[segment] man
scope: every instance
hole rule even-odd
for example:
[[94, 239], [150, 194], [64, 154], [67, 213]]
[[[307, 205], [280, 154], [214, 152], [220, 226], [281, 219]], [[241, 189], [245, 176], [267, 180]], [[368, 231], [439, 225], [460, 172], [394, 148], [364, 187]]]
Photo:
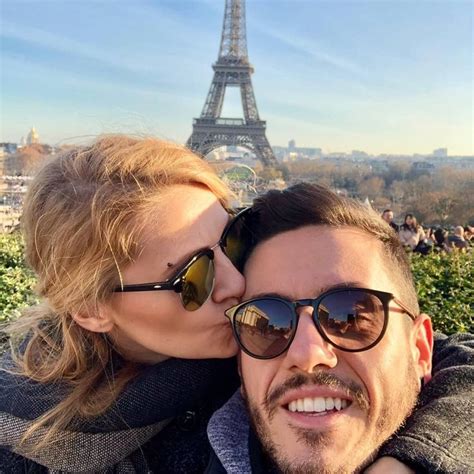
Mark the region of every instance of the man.
[[464, 227], [464, 236], [465, 240], [469, 242], [473, 239], [474, 235], [474, 227], [468, 225]]
[[448, 237], [448, 241], [450, 245], [454, 248], [461, 250], [465, 250], [469, 248], [469, 245], [464, 236], [464, 228], [461, 226], [456, 226], [454, 229], [454, 235]]
[[[247, 287], [244, 302], [227, 311], [242, 351], [240, 362], [242, 389], [212, 419], [208, 429], [209, 438], [225, 472], [340, 473], [360, 471], [373, 461], [380, 448], [399, 428], [414, 408], [420, 388], [431, 379], [433, 335], [429, 316], [420, 314], [406, 254], [397, 239], [371, 210], [319, 187], [301, 184], [282, 192], [273, 191], [256, 201], [249, 219], [253, 235], [253, 245], [245, 267]], [[450, 452], [445, 465], [469, 469], [472, 465], [461, 460], [454, 464], [457, 452]], [[471, 422], [464, 419], [461, 438], [469, 440], [472, 431]], [[443, 465], [438, 456], [433, 456], [436, 468]], [[410, 450], [402, 440], [399, 444], [405, 452]], [[396, 449], [385, 454], [396, 455]]]
[[394, 215], [392, 210], [390, 209], [385, 209], [382, 214], [382, 219], [390, 225], [395, 231], [395, 232], [399, 232], [399, 227], [393, 220]]

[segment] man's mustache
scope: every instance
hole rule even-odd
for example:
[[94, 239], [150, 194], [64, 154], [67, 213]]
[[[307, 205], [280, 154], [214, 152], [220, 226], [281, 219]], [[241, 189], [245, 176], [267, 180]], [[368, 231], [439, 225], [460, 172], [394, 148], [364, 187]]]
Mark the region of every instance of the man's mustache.
[[371, 403], [360, 385], [352, 381], [346, 381], [333, 374], [323, 371], [319, 371], [311, 374], [298, 373], [293, 376], [280, 385], [274, 388], [266, 397], [263, 406], [270, 420], [279, 405], [278, 401], [282, 398], [287, 391], [310, 385], [325, 386], [339, 391], [359, 405], [362, 410], [367, 412]]

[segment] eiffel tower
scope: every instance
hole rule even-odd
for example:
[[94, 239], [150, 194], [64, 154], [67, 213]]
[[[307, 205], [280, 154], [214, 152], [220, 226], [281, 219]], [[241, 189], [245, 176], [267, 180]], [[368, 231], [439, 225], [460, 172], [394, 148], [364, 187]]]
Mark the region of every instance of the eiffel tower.
[[[246, 35], [245, 8], [245, 0], [226, 0], [223, 26], [218, 61], [213, 65], [214, 75], [200, 118], [193, 119], [193, 131], [187, 142], [187, 146], [196, 152], [204, 156], [214, 149], [223, 146], [241, 146], [252, 152], [266, 165], [275, 165], [277, 162], [265, 134], [266, 122], [260, 119], [251, 80], [251, 75], [254, 71], [248, 58]], [[244, 119], [221, 117], [226, 87], [240, 87]]]

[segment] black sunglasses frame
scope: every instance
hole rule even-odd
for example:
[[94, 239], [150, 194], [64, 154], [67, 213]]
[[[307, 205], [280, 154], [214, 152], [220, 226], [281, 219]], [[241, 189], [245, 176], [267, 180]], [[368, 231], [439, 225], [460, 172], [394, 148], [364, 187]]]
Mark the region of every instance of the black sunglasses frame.
[[[309, 306], [313, 308], [312, 319], [318, 332], [325, 341], [336, 348], [346, 352], [362, 352], [370, 349], [377, 345], [385, 335], [389, 319], [389, 302], [394, 301], [412, 320], [416, 320], [416, 316], [397, 298], [391, 293], [371, 289], [355, 287], [347, 287], [328, 290], [320, 295], [316, 298], [303, 299], [291, 301], [281, 297], [276, 297], [272, 296], [255, 298], [245, 301], [230, 308], [225, 311], [226, 317], [230, 320], [234, 336], [241, 350], [250, 356], [257, 359], [266, 360], [277, 358], [288, 350], [294, 340], [297, 330], [300, 316], [296, 309]], [[361, 349], [350, 349], [342, 347], [330, 340], [320, 323], [318, 315], [318, 309], [321, 302], [324, 298], [330, 295], [349, 291], [362, 291], [375, 296], [379, 298], [382, 303], [384, 311], [384, 322], [381, 333], [374, 342], [368, 346]], [[243, 307], [262, 300], [275, 300], [287, 306], [290, 311], [292, 316], [291, 321], [295, 323], [292, 333], [285, 347], [279, 353], [269, 356], [263, 356], [254, 354], [245, 347], [241, 340], [236, 326], [235, 319], [237, 313]]]
[[[218, 242], [212, 247], [203, 249], [199, 251], [180, 267], [174, 275], [165, 281], [161, 281], [145, 283], [120, 285], [115, 287], [111, 292], [132, 292], [155, 291], [172, 291], [179, 293], [183, 293], [183, 277], [192, 265], [203, 256], [207, 256], [211, 261], [214, 269], [214, 249], [218, 246], [222, 249], [223, 253], [229, 258], [234, 265], [236, 265], [228, 255], [226, 250], [227, 244], [227, 240], [234, 226], [243, 216], [249, 212], [251, 208], [245, 208], [233, 216], [226, 225]], [[210, 293], [201, 306], [204, 304], [212, 293], [212, 289]], [[213, 279], [213, 288], [215, 280], [215, 273]]]
[[[179, 293], [183, 293], [183, 280], [184, 276], [191, 266], [198, 260], [204, 256], [207, 256], [211, 261], [214, 274], [213, 277], [213, 288], [214, 286], [215, 275], [214, 264], [214, 249], [218, 244], [212, 248], [202, 249], [194, 255], [179, 269], [177, 271], [174, 276], [164, 281], [136, 284], [128, 284], [115, 287], [112, 291], [115, 292], [133, 292], [170, 290]], [[206, 300], [206, 301], [212, 293], [212, 288]], [[204, 301], [200, 306], [201, 306], [206, 302]]]
[[[232, 216], [225, 228], [218, 243], [223, 252], [237, 269], [242, 273], [242, 267], [243, 262], [241, 261], [244, 255], [240, 255], [235, 262], [232, 257], [227, 250], [227, 242], [230, 235], [232, 231], [237, 224], [241, 224], [243, 228], [246, 228], [245, 220], [249, 216], [252, 209], [250, 206], [241, 210]], [[238, 237], [242, 244], [244, 244], [246, 239], [242, 239], [242, 232]]]

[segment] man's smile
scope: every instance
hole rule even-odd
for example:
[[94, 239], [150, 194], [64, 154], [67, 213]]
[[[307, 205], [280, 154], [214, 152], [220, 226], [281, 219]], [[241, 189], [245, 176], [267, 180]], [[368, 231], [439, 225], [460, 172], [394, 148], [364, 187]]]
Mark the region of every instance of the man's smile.
[[322, 413], [338, 411], [347, 407], [349, 403], [346, 399], [342, 399], [338, 397], [316, 397], [312, 398], [306, 397], [304, 398], [299, 398], [290, 402], [287, 409], [291, 412], [318, 413]]

